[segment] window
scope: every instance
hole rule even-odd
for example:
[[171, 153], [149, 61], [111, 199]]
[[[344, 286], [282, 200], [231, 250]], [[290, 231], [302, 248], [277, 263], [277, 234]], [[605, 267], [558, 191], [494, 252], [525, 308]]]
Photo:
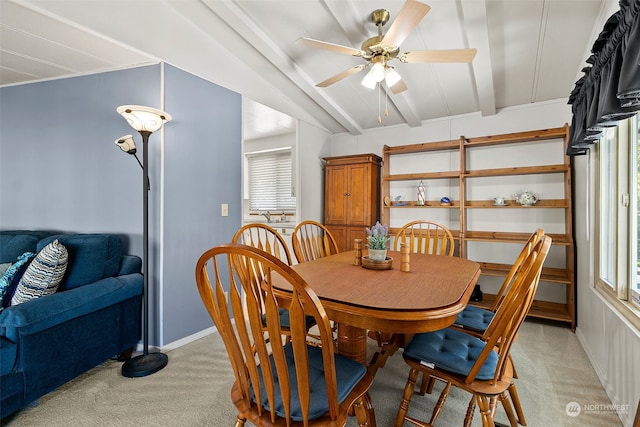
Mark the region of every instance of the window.
[[293, 212], [296, 208], [296, 198], [293, 191], [292, 174], [292, 161], [291, 148], [280, 150], [251, 153], [247, 153], [249, 209], [252, 213], [258, 213], [262, 211], [269, 211], [278, 213], [282, 211]]
[[635, 325], [640, 325], [640, 156], [640, 132], [639, 119], [637, 115], [633, 118], [620, 122], [617, 127], [607, 129], [604, 136], [596, 146], [596, 151], [598, 168], [597, 181], [596, 232], [597, 236], [596, 251], [597, 280], [596, 285]]

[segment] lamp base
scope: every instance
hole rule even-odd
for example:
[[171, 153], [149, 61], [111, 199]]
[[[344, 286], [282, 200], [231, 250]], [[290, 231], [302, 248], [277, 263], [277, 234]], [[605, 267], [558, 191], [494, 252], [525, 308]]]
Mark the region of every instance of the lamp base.
[[168, 362], [168, 355], [161, 353], [150, 353], [146, 355], [143, 354], [132, 358], [124, 363], [121, 370], [123, 376], [131, 378], [148, 376], [160, 370], [166, 366]]

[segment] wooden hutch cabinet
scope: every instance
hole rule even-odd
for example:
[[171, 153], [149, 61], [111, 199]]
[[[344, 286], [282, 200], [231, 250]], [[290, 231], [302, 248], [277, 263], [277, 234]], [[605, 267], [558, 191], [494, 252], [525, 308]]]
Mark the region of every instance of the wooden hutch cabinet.
[[382, 158], [374, 154], [365, 154], [325, 158], [325, 207], [324, 222], [337, 241], [340, 251], [352, 250], [354, 238], [366, 239], [365, 227], [371, 227], [380, 217], [380, 174]]

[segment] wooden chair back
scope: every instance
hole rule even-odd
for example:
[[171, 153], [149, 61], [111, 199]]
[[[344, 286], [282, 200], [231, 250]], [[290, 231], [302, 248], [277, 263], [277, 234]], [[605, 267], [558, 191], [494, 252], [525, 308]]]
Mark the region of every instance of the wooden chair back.
[[490, 308], [490, 310], [495, 312], [502, 301], [511, 284], [512, 284], [516, 274], [535, 245], [541, 240], [544, 235], [544, 230], [540, 228], [531, 234], [506, 276], [501, 287], [497, 293], [495, 299]]
[[292, 257], [284, 239], [275, 229], [265, 224], [257, 223], [252, 223], [245, 225], [238, 230], [233, 237], [232, 243], [239, 243], [254, 247], [262, 250], [273, 255], [288, 265], [292, 265]]
[[449, 229], [445, 226], [436, 222], [423, 220], [417, 220], [408, 223], [401, 227], [396, 234], [394, 240], [394, 251], [400, 251], [400, 243], [408, 244], [410, 253], [415, 253], [441, 255], [451, 256], [454, 254], [455, 242], [452, 234]]
[[310, 220], [306, 220], [297, 225], [292, 234], [292, 244], [295, 256], [299, 263], [307, 262], [334, 254], [339, 253], [337, 242], [328, 229], [322, 224], [318, 222]]
[[[366, 374], [342, 404], [338, 403], [336, 372], [331, 330], [326, 312], [315, 294], [295, 271], [272, 255], [253, 247], [239, 244], [226, 244], [207, 250], [199, 259], [196, 266], [196, 282], [201, 298], [225, 345], [236, 379], [232, 389], [232, 400], [238, 410], [237, 426], [243, 425], [247, 419], [255, 425], [290, 425], [292, 412], [299, 402], [299, 410], [303, 415], [302, 423], [308, 426], [308, 414], [314, 398], [310, 394], [310, 370], [323, 369], [326, 394], [328, 412], [310, 425], [344, 425], [349, 408], [355, 400], [368, 398], [367, 391], [372, 381], [370, 374]], [[272, 278], [276, 275], [284, 277], [292, 289], [291, 303], [283, 306], [289, 311], [291, 329], [284, 331], [280, 328], [278, 292], [272, 286]], [[305, 315], [314, 317], [322, 344], [313, 351], [322, 351], [322, 367], [310, 367], [306, 338]], [[287, 334], [291, 340], [284, 346], [280, 337]], [[283, 416], [277, 415], [276, 410], [284, 412]], [[370, 402], [363, 407], [372, 408]], [[294, 349], [287, 353], [284, 348]], [[262, 326], [266, 318], [266, 329]]]
[[506, 293], [499, 307], [481, 339], [486, 343], [482, 352], [476, 361], [466, 379], [466, 383], [472, 383], [488, 356], [494, 349], [498, 350], [498, 361], [494, 376], [493, 381], [499, 381], [505, 372], [510, 349], [517, 335], [518, 330], [527, 315], [532, 304], [538, 286], [543, 264], [548, 254], [552, 240], [550, 236], [544, 235], [531, 250], [516, 273], [512, 284]]

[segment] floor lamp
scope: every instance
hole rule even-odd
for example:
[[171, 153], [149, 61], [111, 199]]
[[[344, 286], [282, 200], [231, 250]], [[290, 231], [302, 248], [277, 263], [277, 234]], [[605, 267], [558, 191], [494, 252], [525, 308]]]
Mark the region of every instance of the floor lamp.
[[125, 118], [131, 127], [140, 133], [143, 143], [143, 159], [142, 164], [136, 155], [135, 143], [131, 134], [120, 138], [114, 142], [124, 151], [135, 156], [143, 171], [142, 189], [143, 193], [143, 312], [143, 353], [126, 361], [122, 367], [122, 375], [126, 377], [142, 377], [153, 374], [166, 366], [168, 362], [168, 356], [160, 352], [154, 353], [149, 353], [149, 295], [148, 291], [149, 283], [149, 254], [148, 245], [149, 241], [148, 226], [148, 196], [150, 188], [148, 174], [148, 139], [152, 133], [161, 128], [163, 124], [171, 120], [171, 116], [165, 112], [149, 107], [134, 105], [125, 105], [117, 108], [117, 112]]

